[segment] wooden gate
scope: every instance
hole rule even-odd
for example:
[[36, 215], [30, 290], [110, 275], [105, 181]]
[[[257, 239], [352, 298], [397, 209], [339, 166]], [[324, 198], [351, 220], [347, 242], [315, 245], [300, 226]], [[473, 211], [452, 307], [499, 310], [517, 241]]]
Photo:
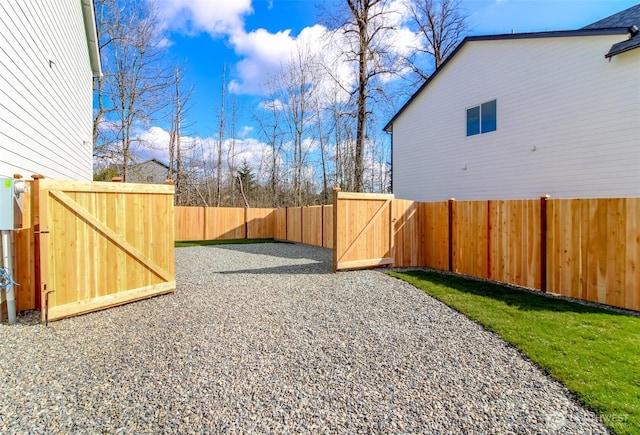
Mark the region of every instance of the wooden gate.
[[333, 266], [334, 272], [338, 270], [368, 268], [374, 266], [389, 265], [394, 263], [392, 228], [392, 201], [394, 196], [390, 194], [368, 194], [345, 192], [335, 189], [334, 194]]
[[39, 254], [39, 274], [36, 278], [39, 285], [42, 316], [52, 320], [97, 310], [173, 291], [176, 287], [174, 265], [174, 187], [169, 185], [152, 185], [62, 181], [40, 179], [33, 183], [38, 203], [37, 218], [34, 222], [36, 249]]

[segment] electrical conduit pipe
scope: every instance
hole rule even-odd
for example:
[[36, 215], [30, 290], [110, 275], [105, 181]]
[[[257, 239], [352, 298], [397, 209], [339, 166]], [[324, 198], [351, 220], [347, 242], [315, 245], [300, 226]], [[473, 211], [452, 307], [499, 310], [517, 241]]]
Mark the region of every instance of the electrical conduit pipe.
[[14, 324], [16, 321], [16, 310], [14, 286], [15, 282], [11, 279], [12, 267], [12, 262], [10, 236], [9, 231], [3, 230], [1, 232], [2, 258], [3, 270], [1, 271], [3, 276], [0, 276], [0, 284], [6, 293], [6, 299], [9, 324]]

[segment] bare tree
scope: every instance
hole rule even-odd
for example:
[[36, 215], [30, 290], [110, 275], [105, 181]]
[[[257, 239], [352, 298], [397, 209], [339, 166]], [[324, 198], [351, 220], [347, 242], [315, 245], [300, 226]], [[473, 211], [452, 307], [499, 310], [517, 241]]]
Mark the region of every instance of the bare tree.
[[274, 77], [268, 77], [265, 83], [265, 98], [261, 105], [261, 110], [253, 115], [259, 127], [259, 134], [268, 146], [268, 151], [262, 158], [265, 162], [268, 174], [267, 178], [268, 189], [271, 200], [271, 206], [276, 207], [281, 206], [283, 202], [281, 197], [282, 185], [282, 169], [281, 165], [282, 155], [282, 150], [284, 142], [283, 121], [283, 115], [281, 105], [279, 85]]
[[[134, 132], [137, 126], [145, 127], [166, 107], [164, 95], [171, 83], [170, 75], [163, 60], [164, 52], [162, 47], [163, 39], [160, 31], [160, 21], [154, 6], [146, 0], [97, 0], [97, 12], [101, 47], [103, 58], [104, 77], [97, 82], [98, 103], [99, 109], [94, 120], [94, 140], [98, 141], [101, 129], [103, 132], [102, 143], [93, 144], [98, 153], [108, 152], [122, 166], [122, 177], [126, 181], [129, 166], [134, 156], [135, 145], [139, 142]], [[107, 101], [110, 107], [105, 107]]]
[[329, 159], [334, 162], [333, 173], [333, 181], [335, 186], [340, 188], [345, 191], [350, 191], [354, 190], [354, 184], [353, 180], [354, 170], [354, 146], [353, 133], [355, 130], [355, 109], [350, 101], [344, 101], [341, 97], [341, 90], [339, 84], [336, 82], [324, 97], [324, 112], [326, 117], [327, 133], [332, 151]]
[[187, 196], [186, 192], [187, 172], [185, 162], [186, 154], [184, 153], [193, 151], [193, 144], [187, 150], [182, 138], [184, 118], [193, 89], [191, 87], [186, 93], [182, 90], [181, 85], [183, 78], [183, 73], [177, 65], [174, 70], [173, 79], [173, 84], [174, 90], [172, 98], [172, 107], [171, 126], [169, 144], [169, 166], [167, 178], [175, 180], [176, 192], [176, 205], [184, 205]]
[[224, 137], [225, 119], [225, 110], [226, 64], [223, 64], [221, 86], [220, 101], [219, 124], [217, 151], [216, 183], [216, 206], [220, 208], [222, 197], [222, 172], [223, 150]]
[[230, 99], [228, 119], [228, 128], [230, 140], [228, 141], [227, 158], [227, 175], [229, 196], [230, 196], [229, 202], [231, 206], [236, 206], [236, 193], [235, 184], [233, 181], [238, 168], [237, 161], [237, 148], [236, 150], [237, 141], [236, 137], [237, 133], [237, 126], [240, 114], [240, 108], [236, 97], [232, 96]]
[[407, 61], [420, 81], [426, 80], [433, 70], [437, 69], [459, 43], [468, 29], [466, 21], [467, 17], [462, 8], [460, 0], [407, 0], [405, 4], [410, 17], [410, 24], [420, 35], [424, 43], [422, 47], [418, 47]]
[[[107, 64], [104, 60], [102, 62], [104, 71], [102, 75], [94, 79], [94, 92], [96, 96], [97, 109], [93, 121], [93, 150], [94, 158], [104, 159], [108, 162], [111, 162], [114, 152], [112, 144], [102, 133], [104, 129], [102, 128], [104, 117], [114, 110], [105, 106], [105, 83], [110, 75], [110, 73], [107, 69]], [[104, 55], [108, 51], [110, 47], [116, 43], [114, 39], [117, 34], [116, 30], [121, 18], [118, 14], [114, 15], [111, 11], [115, 9], [115, 2], [112, 0], [98, 0], [96, 3], [96, 28], [100, 53]]]
[[315, 59], [308, 47], [300, 42], [294, 50], [288, 63], [280, 76], [283, 96], [284, 100], [283, 105], [293, 147], [293, 153], [291, 161], [293, 192], [293, 206], [303, 205], [303, 187], [305, 183], [303, 170], [307, 165], [307, 151], [306, 144], [309, 140], [309, 135], [313, 121], [313, 115], [315, 95], [318, 84], [317, 68]]
[[315, 98], [315, 105], [316, 131], [319, 147], [321, 168], [322, 170], [322, 200], [325, 204], [329, 202], [328, 166], [327, 163], [327, 145], [328, 139], [323, 127], [324, 121], [322, 115], [323, 115], [323, 111], [321, 107], [319, 98]]
[[390, 45], [394, 39], [390, 37], [395, 29], [392, 23], [396, 22], [393, 16], [397, 12], [389, 8], [391, 0], [346, 0], [346, 12], [341, 15], [328, 14], [332, 27], [349, 41], [352, 46], [342, 54], [345, 61], [356, 63], [357, 69], [355, 87], [350, 90], [343, 86], [350, 94], [356, 98], [356, 134], [354, 156], [354, 183], [353, 190], [360, 192], [364, 191], [364, 160], [366, 141], [366, 132], [369, 114], [368, 102], [375, 92], [384, 92], [381, 86], [375, 86], [376, 77], [385, 74], [394, 74], [397, 63], [397, 55]]

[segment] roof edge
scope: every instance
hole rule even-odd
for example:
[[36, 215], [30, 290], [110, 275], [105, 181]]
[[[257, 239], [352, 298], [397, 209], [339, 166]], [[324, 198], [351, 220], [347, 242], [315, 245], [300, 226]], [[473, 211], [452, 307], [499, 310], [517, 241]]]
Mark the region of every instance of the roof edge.
[[102, 70], [100, 56], [94, 5], [94, 0], [81, 0], [84, 25], [92, 72], [94, 77], [98, 77], [102, 76]]
[[468, 36], [463, 39], [454, 50], [422, 85], [414, 93], [396, 113], [388, 123], [383, 127], [383, 131], [388, 132], [392, 132], [393, 123], [401, 114], [432, 80], [445, 68], [448, 63], [461, 49], [467, 42], [528, 39], [563, 37], [601, 36], [608, 35], [628, 34], [629, 30], [626, 26], [605, 29], [585, 29], [556, 31], [536, 32], [505, 34], [500, 34], [473, 36]]
[[169, 169], [169, 165], [155, 158], [152, 158], [135, 164], [136, 165], [140, 165], [152, 162], [154, 162], [166, 168], [167, 169]]

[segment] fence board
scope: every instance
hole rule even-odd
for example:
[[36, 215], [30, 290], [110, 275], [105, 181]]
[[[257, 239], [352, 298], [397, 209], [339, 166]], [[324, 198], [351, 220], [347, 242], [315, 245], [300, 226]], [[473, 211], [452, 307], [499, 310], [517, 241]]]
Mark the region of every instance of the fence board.
[[333, 249], [333, 205], [324, 205], [323, 208], [323, 246], [330, 249]]
[[205, 240], [206, 235], [205, 216], [205, 207], [193, 207], [181, 206], [179, 207], [175, 207], [175, 228], [176, 240], [180, 241], [195, 240]]
[[279, 240], [287, 240], [287, 225], [286, 223], [287, 211], [284, 207], [280, 209], [277, 209], [273, 211], [274, 232], [272, 237]]
[[638, 270], [638, 261], [640, 249], [640, 233], [637, 222], [640, 217], [640, 198], [615, 198], [613, 199], [575, 199], [549, 200], [549, 225], [551, 230], [549, 234], [549, 290], [562, 295], [640, 311], [640, 274]]
[[539, 200], [498, 200], [489, 202], [489, 217], [490, 221], [489, 242], [489, 251], [490, 264], [489, 279], [537, 289], [541, 289], [540, 262], [540, 235], [541, 229]]
[[269, 208], [246, 208], [247, 216], [247, 238], [275, 238], [275, 226], [276, 222], [275, 209]]
[[420, 266], [424, 264], [424, 257], [422, 248], [424, 241], [424, 232], [422, 222], [422, 208], [419, 203], [407, 200], [394, 199], [392, 202], [393, 214], [392, 223], [393, 227], [394, 247], [394, 266], [401, 267]]
[[302, 208], [302, 243], [322, 247], [323, 245], [323, 232], [324, 228], [323, 221], [323, 213], [322, 206], [310, 206]]
[[219, 240], [240, 239], [246, 237], [245, 218], [245, 209], [238, 207], [231, 208], [223, 207], [218, 208], [214, 207], [207, 207], [205, 210], [205, 240]]
[[286, 220], [287, 230], [287, 240], [301, 243], [302, 241], [303, 220], [302, 219], [302, 207], [288, 207], [287, 210]]
[[626, 234], [625, 255], [626, 259], [624, 283], [625, 295], [623, 305], [625, 307], [640, 310], [640, 227], [638, 223], [640, 219], [640, 199], [629, 199], [627, 203], [627, 216], [625, 228]]
[[22, 203], [21, 224], [20, 229], [13, 232], [14, 236], [15, 254], [15, 281], [21, 285], [14, 287], [17, 312], [36, 309], [35, 290], [33, 286], [33, 274], [35, 266], [33, 230], [31, 220], [32, 182], [27, 181], [28, 188], [27, 192], [21, 195]]
[[452, 205], [453, 209], [453, 256], [455, 272], [478, 277], [487, 278], [489, 274], [488, 243], [488, 205], [486, 201], [454, 201]]
[[424, 266], [444, 270], [448, 269], [449, 244], [448, 237], [449, 232], [448, 211], [448, 202], [436, 202], [434, 203], [420, 203], [420, 212], [423, 216], [423, 223], [424, 241], [422, 246]]
[[34, 262], [33, 243], [33, 234], [31, 228], [24, 228], [14, 232], [15, 254], [15, 281], [21, 285], [14, 287], [16, 302], [16, 309], [18, 312], [26, 310], [31, 310], [36, 309], [35, 296], [32, 277], [35, 266]]

